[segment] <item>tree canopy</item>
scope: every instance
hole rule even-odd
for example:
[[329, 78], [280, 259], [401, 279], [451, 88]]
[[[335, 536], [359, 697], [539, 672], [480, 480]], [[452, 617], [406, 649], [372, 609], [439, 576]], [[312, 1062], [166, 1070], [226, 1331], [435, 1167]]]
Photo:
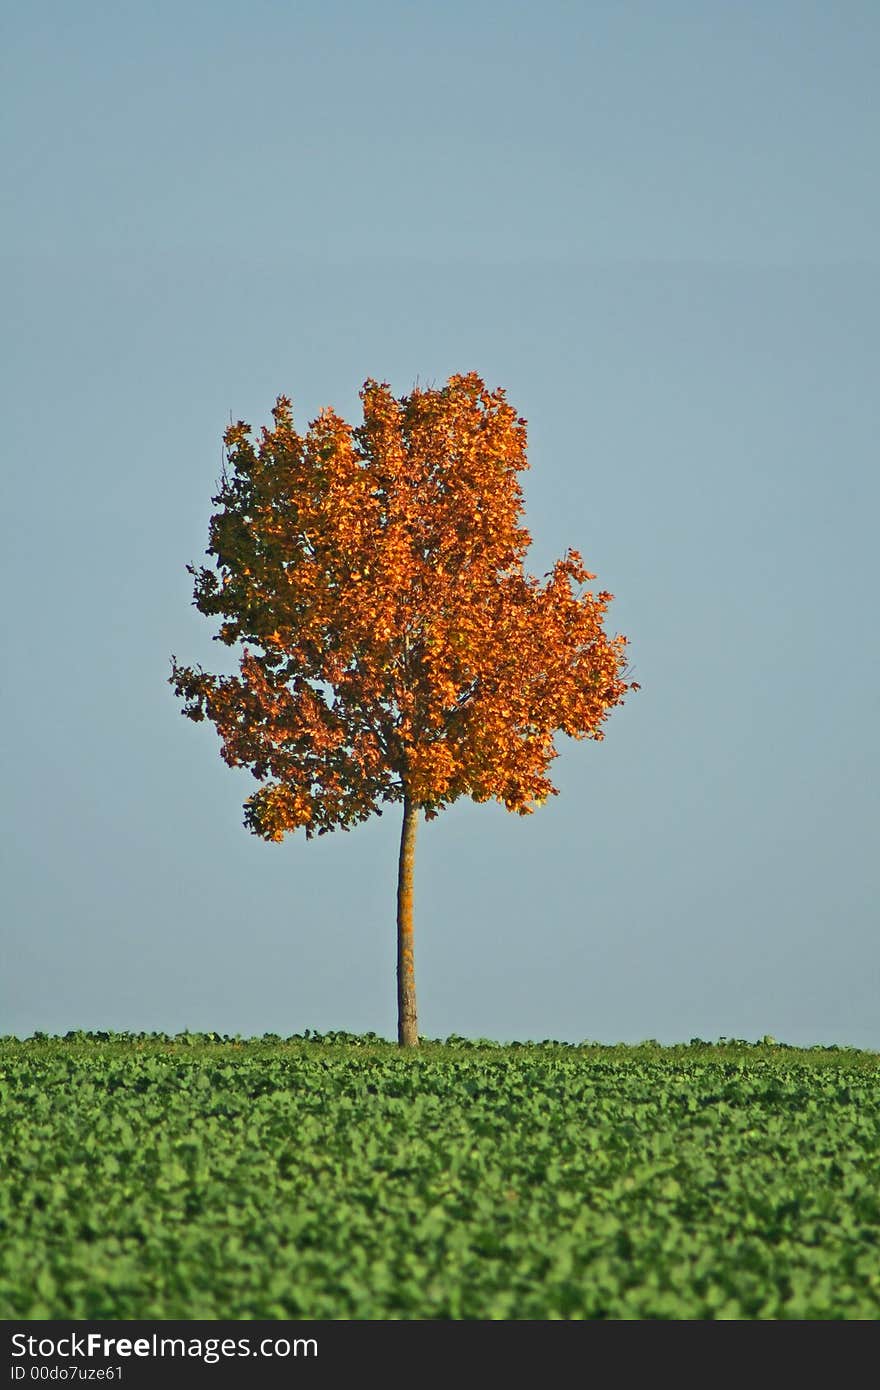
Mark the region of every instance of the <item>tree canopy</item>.
[[429, 819], [464, 794], [526, 815], [556, 790], [548, 774], [556, 733], [601, 740], [605, 718], [635, 684], [626, 680], [625, 637], [606, 635], [602, 625], [611, 594], [586, 587], [595, 577], [572, 549], [540, 581], [523, 569], [531, 537], [522, 523], [523, 500], [518, 476], [526, 467], [526, 423], [498, 391], [472, 373], [396, 398], [387, 384], [368, 379], [361, 392], [363, 423], [355, 427], [325, 408], [302, 435], [294, 429], [290, 399], [281, 395], [259, 440], [242, 420], [225, 431], [227, 462], [209, 529], [214, 567], [195, 570], [194, 604], [202, 614], [221, 619], [217, 640], [243, 646], [238, 676], [215, 675], [173, 662], [172, 683], [188, 718], [215, 723], [227, 764], [249, 768], [261, 786], [246, 802], [245, 823], [253, 832], [273, 842], [302, 827], [307, 836], [349, 826], [405, 797]]

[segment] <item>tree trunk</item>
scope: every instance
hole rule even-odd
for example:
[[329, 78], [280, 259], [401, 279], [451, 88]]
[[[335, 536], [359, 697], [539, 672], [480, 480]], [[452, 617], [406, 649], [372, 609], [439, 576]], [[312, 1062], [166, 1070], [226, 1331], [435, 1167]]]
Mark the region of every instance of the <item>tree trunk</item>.
[[414, 969], [413, 886], [415, 844], [418, 819], [418, 807], [405, 795], [399, 862], [397, 901], [397, 938], [398, 1040], [401, 1047], [418, 1047], [418, 1034]]

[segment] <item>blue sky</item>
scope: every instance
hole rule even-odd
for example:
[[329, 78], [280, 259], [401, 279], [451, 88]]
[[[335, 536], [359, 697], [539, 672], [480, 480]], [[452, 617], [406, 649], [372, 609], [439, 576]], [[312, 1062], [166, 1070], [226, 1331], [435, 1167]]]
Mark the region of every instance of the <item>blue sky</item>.
[[607, 3], [283, 4], [48, 4], [6, 10], [0, 76], [6, 205], [0, 226], [7, 367], [2, 384], [6, 482], [2, 553], [7, 793], [3, 806], [4, 956], [0, 1032], [111, 1027], [293, 1033], [304, 1028], [394, 1031], [394, 879], [399, 828], [396, 810], [351, 833], [266, 846], [241, 828], [241, 803], [254, 784], [222, 763], [212, 729], [182, 720], [167, 681], [170, 654], [211, 665], [223, 658], [191, 602], [186, 563], [201, 561], [228, 416], [264, 423], [277, 393], [291, 394], [300, 425], [329, 403], [353, 418], [364, 378], [388, 379], [398, 392], [469, 369], [504, 388], [529, 423], [531, 469], [524, 483], [536, 573], [572, 544], [614, 594], [609, 626], [628, 635], [639, 693], [611, 717], [603, 745], [560, 743], [559, 796], [531, 819], [461, 802], [421, 832], [415, 878], [420, 1029], [428, 1035], [618, 1040], [759, 1037], [880, 1047], [876, 848], [880, 664], [874, 616], [880, 294], [877, 96], [880, 12], [873, 3]]

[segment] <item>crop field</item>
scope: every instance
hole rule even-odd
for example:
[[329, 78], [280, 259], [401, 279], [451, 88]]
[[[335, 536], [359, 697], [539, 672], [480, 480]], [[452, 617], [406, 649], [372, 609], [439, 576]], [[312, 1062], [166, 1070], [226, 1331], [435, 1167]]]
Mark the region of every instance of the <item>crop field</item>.
[[369, 1035], [242, 1041], [205, 1035], [76, 1035], [0, 1043], [0, 1318], [473, 1319], [722, 1318], [877, 1318], [880, 1314], [880, 1054], [733, 1043], [624, 1047], [448, 1042], [405, 1053]]

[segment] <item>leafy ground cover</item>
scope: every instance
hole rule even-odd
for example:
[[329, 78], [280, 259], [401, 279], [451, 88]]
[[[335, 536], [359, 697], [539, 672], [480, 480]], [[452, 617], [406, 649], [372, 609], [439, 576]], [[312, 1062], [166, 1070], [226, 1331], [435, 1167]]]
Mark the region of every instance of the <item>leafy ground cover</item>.
[[880, 1314], [880, 1055], [836, 1049], [798, 1049], [730, 1042], [673, 1048], [470, 1043], [458, 1038], [405, 1054], [376, 1038], [338, 1035], [245, 1041], [206, 1035], [76, 1035], [0, 1040], [0, 1318], [877, 1318]]

